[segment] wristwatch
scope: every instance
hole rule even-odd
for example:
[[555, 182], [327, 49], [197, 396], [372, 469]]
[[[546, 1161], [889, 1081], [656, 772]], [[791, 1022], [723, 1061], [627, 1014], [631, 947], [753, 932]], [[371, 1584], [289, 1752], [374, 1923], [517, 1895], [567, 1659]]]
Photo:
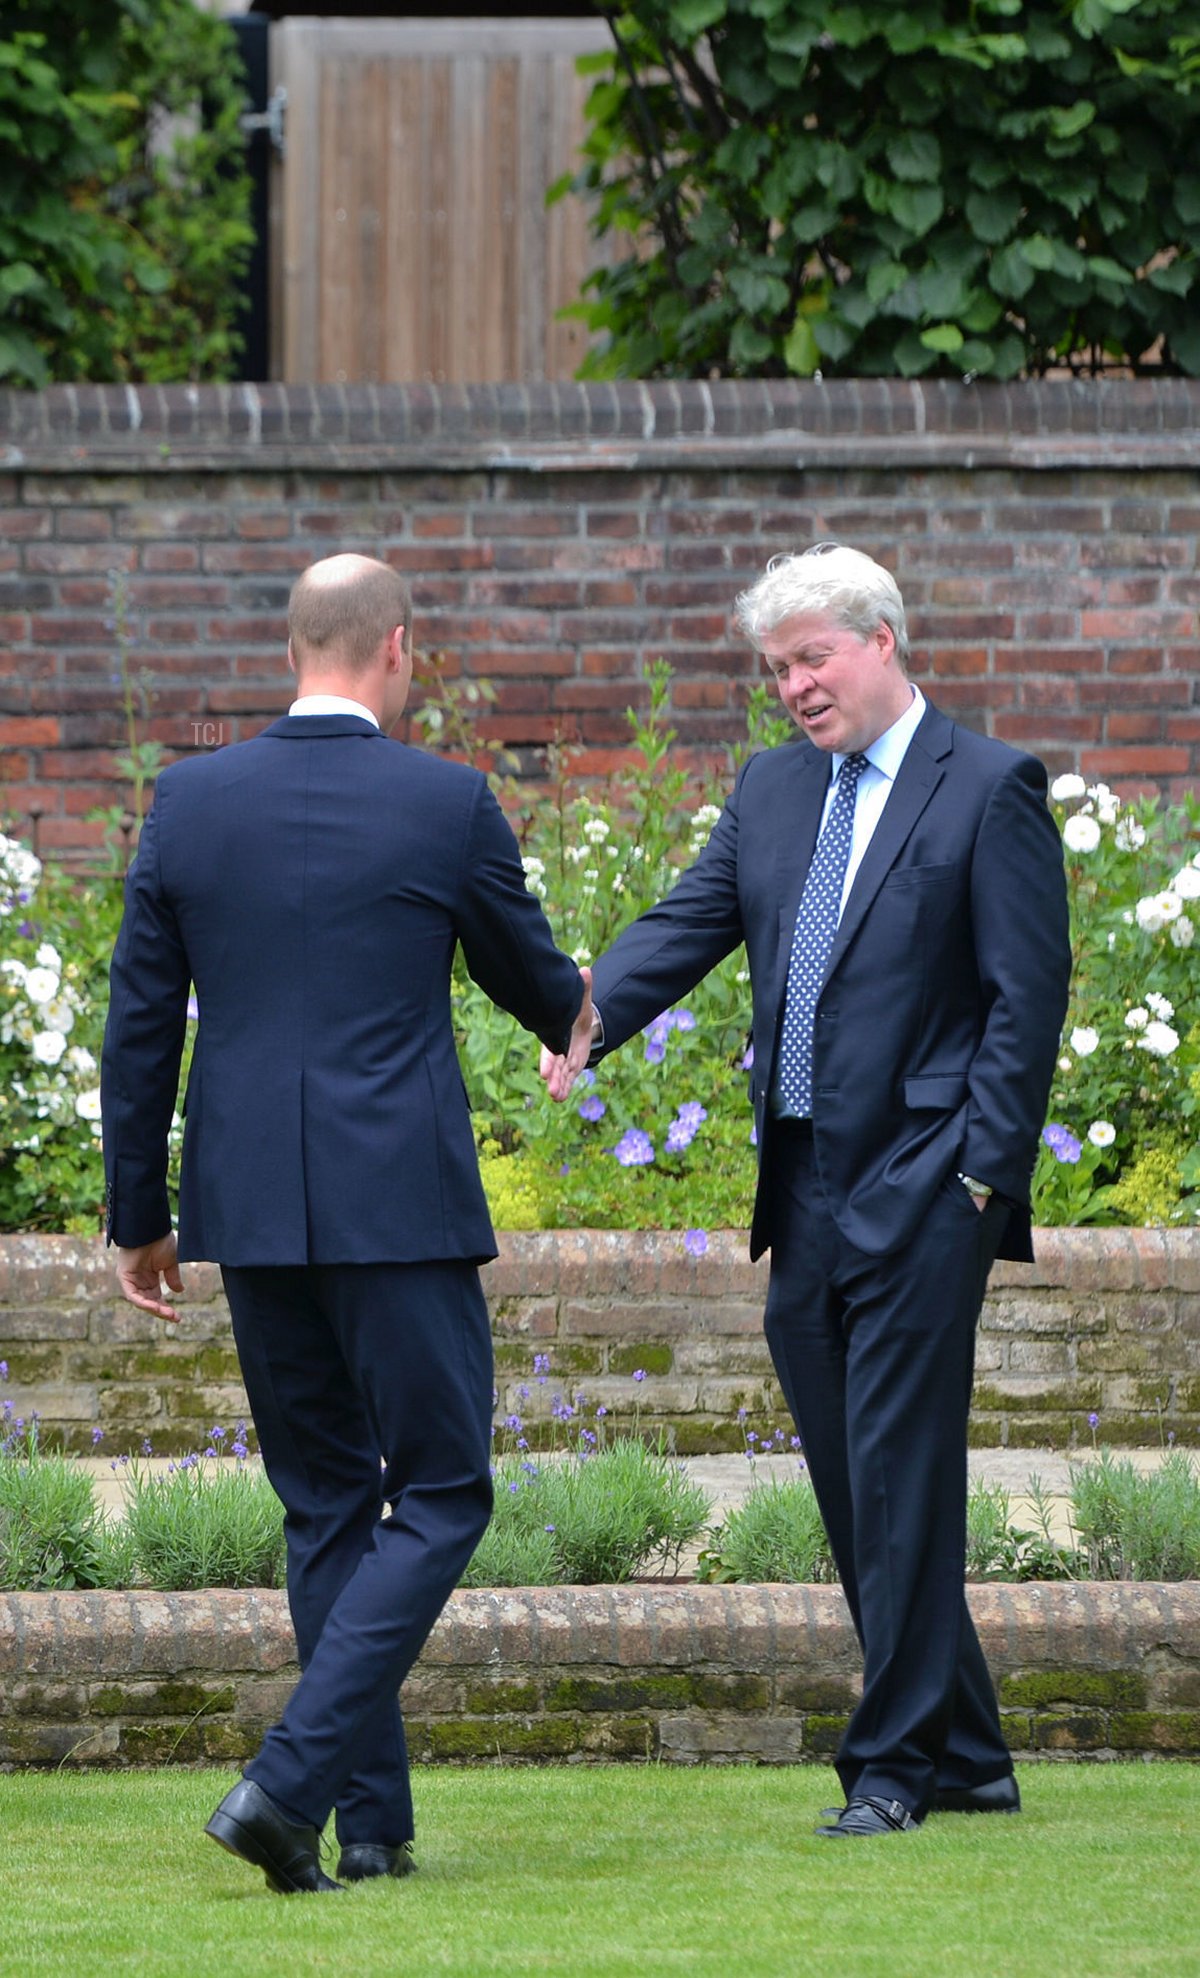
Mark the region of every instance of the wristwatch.
[[982, 1199], [990, 1198], [994, 1191], [992, 1186], [962, 1172], [958, 1172], [957, 1178], [972, 1196]]

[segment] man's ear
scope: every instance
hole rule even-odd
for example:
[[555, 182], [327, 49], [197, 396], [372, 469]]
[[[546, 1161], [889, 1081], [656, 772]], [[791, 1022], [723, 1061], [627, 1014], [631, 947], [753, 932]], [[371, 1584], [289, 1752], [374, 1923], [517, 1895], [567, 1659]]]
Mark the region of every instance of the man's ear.
[[287, 649], [287, 663], [290, 671], [294, 676], [297, 670], [292, 642], [289, 638]]
[[410, 657], [410, 650], [407, 638], [407, 628], [399, 624], [390, 633], [388, 641], [388, 656], [389, 670], [398, 671]]

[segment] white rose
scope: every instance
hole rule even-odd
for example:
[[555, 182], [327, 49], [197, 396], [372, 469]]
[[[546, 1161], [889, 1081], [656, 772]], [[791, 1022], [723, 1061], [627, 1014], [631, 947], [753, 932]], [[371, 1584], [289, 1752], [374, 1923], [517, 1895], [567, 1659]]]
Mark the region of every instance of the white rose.
[[89, 1121], [99, 1120], [101, 1116], [101, 1096], [98, 1087], [79, 1094], [75, 1103], [75, 1112], [79, 1118]]
[[1125, 1018], [1125, 1026], [1132, 1030], [1141, 1031], [1145, 1029], [1149, 1021], [1148, 1011], [1140, 1006], [1135, 1006], [1128, 1011]]
[[1072, 1059], [1064, 1056], [1058, 1062], [1058, 1068], [1064, 1073], [1069, 1072], [1074, 1068]]
[[46, 967], [36, 967], [28, 971], [24, 986], [30, 1001], [40, 1005], [50, 1003], [58, 994], [60, 983], [60, 976]]
[[1098, 1148], [1106, 1148], [1114, 1143], [1116, 1135], [1114, 1126], [1108, 1121], [1100, 1120], [1095, 1122], [1089, 1127], [1087, 1137], [1090, 1142]]
[[76, 1046], [70, 1049], [67, 1054], [68, 1063], [75, 1072], [81, 1077], [89, 1076], [96, 1071], [96, 1061], [92, 1053], [85, 1048]]
[[1182, 915], [1170, 926], [1169, 937], [1174, 946], [1180, 949], [1189, 948], [1193, 943], [1195, 931], [1193, 922], [1188, 916]]
[[65, 998], [60, 996], [43, 1008], [43, 1015], [49, 1027], [58, 1031], [65, 1036], [72, 1030], [75, 1019], [74, 1011]]
[[1080, 1057], [1088, 1056], [1095, 1051], [1099, 1043], [1099, 1033], [1093, 1026], [1075, 1026], [1069, 1040], [1072, 1050]]
[[1062, 833], [1063, 841], [1071, 851], [1081, 854], [1090, 854], [1098, 847], [1101, 837], [1100, 826], [1094, 818], [1078, 814], [1066, 820]]
[[1193, 864], [1187, 864], [1174, 877], [1171, 882], [1171, 891], [1184, 900], [1200, 898], [1200, 870]]
[[1095, 803], [1096, 813], [1102, 823], [1108, 825], [1115, 823], [1120, 812], [1120, 801], [1106, 784], [1102, 782], [1088, 788], [1087, 796]]
[[10, 977], [15, 984], [21, 987], [25, 986], [28, 974], [28, 970], [25, 964], [16, 958], [8, 958], [0, 962], [0, 972]]
[[611, 828], [607, 821], [601, 818], [592, 818], [583, 824], [583, 836], [593, 845], [602, 843], [609, 837]]
[[1179, 1038], [1175, 1030], [1164, 1022], [1151, 1021], [1138, 1041], [1139, 1046], [1162, 1058], [1169, 1057], [1178, 1046]]
[[1136, 904], [1136, 922], [1143, 931], [1154, 933], [1160, 932], [1166, 924], [1166, 918], [1161, 911], [1161, 894], [1144, 898]]
[[1115, 834], [1115, 842], [1120, 850], [1129, 851], [1140, 849], [1146, 842], [1146, 832], [1144, 827], [1132, 818], [1124, 817], [1118, 822]]
[[34, 1057], [40, 1062], [49, 1066], [57, 1064], [65, 1049], [65, 1041], [61, 1033], [55, 1030], [47, 1030], [36, 1034], [33, 1038], [31, 1047]]
[[51, 942], [42, 942], [36, 952], [35, 961], [38, 966], [51, 969], [57, 972], [61, 972], [62, 964], [61, 957]]
[[1083, 797], [1086, 791], [1086, 786], [1082, 777], [1072, 772], [1061, 775], [1051, 784], [1050, 795], [1055, 802], [1063, 803]]
[[1174, 1006], [1167, 997], [1158, 992], [1148, 992], [1145, 999], [1146, 1005], [1152, 1015], [1164, 1021], [1169, 1021], [1175, 1013]]

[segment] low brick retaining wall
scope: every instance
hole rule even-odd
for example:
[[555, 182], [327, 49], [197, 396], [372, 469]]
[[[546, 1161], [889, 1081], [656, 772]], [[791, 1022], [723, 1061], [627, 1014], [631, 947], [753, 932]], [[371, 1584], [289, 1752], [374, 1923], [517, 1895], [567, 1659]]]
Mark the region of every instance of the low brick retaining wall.
[[[828, 1760], [861, 1687], [857, 1647], [840, 1588], [687, 1585], [455, 1592], [403, 1694], [411, 1751], [423, 1762], [626, 1761], [788, 1763]], [[284, 1594], [270, 1591], [191, 1594], [77, 1593], [0, 1595], [0, 1767], [119, 1767], [177, 1762], [235, 1764], [252, 1754], [297, 1677]], [[1200, 1755], [1200, 1585], [1081, 1584], [971, 1587], [970, 1604], [998, 1686], [1007, 1738], [1021, 1759]]]
[[[500, 1258], [484, 1272], [496, 1344], [500, 1412], [548, 1415], [553, 1394], [583, 1391], [590, 1409], [603, 1404], [612, 1423], [664, 1428], [682, 1454], [741, 1447], [737, 1410], [746, 1407], [759, 1431], [785, 1419], [761, 1330], [767, 1266], [750, 1264], [742, 1232], [712, 1232], [705, 1256], [689, 1256], [680, 1233], [568, 1231], [505, 1234]], [[1100, 1414], [1102, 1438], [1116, 1445], [1156, 1445], [1171, 1431], [1187, 1446], [1200, 1443], [1200, 1230], [1040, 1230], [1035, 1265], [999, 1264], [992, 1272], [979, 1335], [972, 1435], [977, 1446], [1065, 1448], [1091, 1442], [1088, 1414]], [[0, 1355], [11, 1368], [5, 1395], [74, 1448], [90, 1450], [92, 1425], [104, 1427], [106, 1451], [137, 1450], [146, 1435], [162, 1455], [196, 1447], [215, 1420], [230, 1423], [247, 1410], [218, 1273], [212, 1265], [187, 1266], [180, 1322], [170, 1328], [116, 1299], [110, 1263], [99, 1240], [50, 1236], [0, 1237]], [[548, 1354], [552, 1371], [544, 1388], [531, 1380], [533, 1354]]]

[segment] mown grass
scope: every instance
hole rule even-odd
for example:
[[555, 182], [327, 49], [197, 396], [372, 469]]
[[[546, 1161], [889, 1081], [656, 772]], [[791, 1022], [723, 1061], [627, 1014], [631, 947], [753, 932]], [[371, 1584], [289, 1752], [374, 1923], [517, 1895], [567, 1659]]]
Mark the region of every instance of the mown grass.
[[219, 1972], [231, 1978], [293, 1978], [302, 1972], [484, 1978], [492, 1974], [703, 1974], [703, 1978], [875, 1978], [1063, 1978], [1131, 1978], [1134, 1973], [1200, 1973], [1200, 1766], [1047, 1764], [1020, 1769], [1027, 1810], [1020, 1818], [934, 1817], [917, 1834], [868, 1843], [827, 1843], [811, 1834], [817, 1811], [831, 1796], [826, 1768], [423, 1770], [417, 1774], [419, 1874], [404, 1881], [361, 1885], [342, 1897], [280, 1899], [267, 1893], [261, 1876], [219, 1851], [199, 1831], [230, 1777], [210, 1771], [112, 1775], [11, 1775], [0, 1780], [3, 1869], [0, 1968], [4, 1973]]

